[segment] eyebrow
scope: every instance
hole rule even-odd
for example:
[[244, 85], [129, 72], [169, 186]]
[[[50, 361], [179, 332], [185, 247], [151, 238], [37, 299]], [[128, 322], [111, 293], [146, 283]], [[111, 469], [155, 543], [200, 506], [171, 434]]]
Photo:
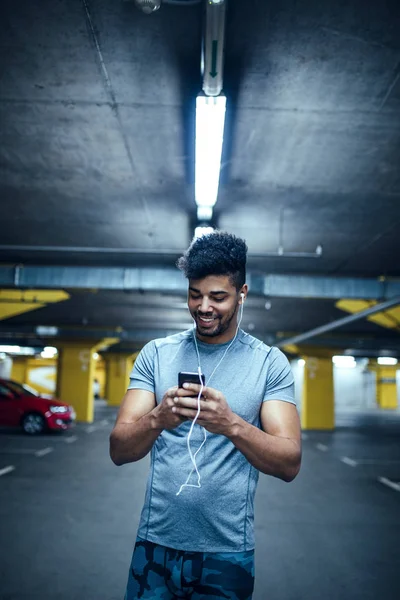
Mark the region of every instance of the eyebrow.
[[[227, 291], [223, 290], [216, 290], [214, 291], [210, 291], [210, 295], [223, 295], [223, 294], [227, 295], [228, 293]], [[191, 286], [190, 285], [189, 290], [199, 294], [201, 294], [201, 291], [198, 289]]]

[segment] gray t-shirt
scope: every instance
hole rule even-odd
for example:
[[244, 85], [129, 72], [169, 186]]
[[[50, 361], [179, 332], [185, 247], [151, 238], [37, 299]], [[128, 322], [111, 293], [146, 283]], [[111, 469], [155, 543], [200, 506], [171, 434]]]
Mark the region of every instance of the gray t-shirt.
[[[188, 420], [172, 431], [164, 430], [157, 439], [151, 451], [151, 465], [138, 533], [139, 537], [175, 549], [204, 552], [240, 552], [254, 549], [254, 497], [259, 473], [229, 439], [224, 436], [207, 432], [207, 440], [196, 459], [201, 478], [201, 488], [185, 487], [178, 496], [177, 493], [192, 469], [186, 440], [191, 424]], [[238, 334], [210, 381], [210, 386], [222, 392], [233, 411], [252, 425], [260, 428], [260, 409], [263, 401], [278, 400], [294, 403], [294, 381], [288, 361], [279, 349], [270, 347], [240, 329]], [[192, 329], [184, 332], [148, 343], [139, 354], [131, 374], [129, 389], [142, 389], [155, 393], [157, 404], [161, 402], [166, 390], [178, 384], [178, 371], [197, 372], [198, 362]], [[202, 371], [207, 385], [211, 374], [229, 344], [209, 344], [198, 341]], [[204, 439], [204, 429], [196, 424], [191, 437], [191, 447], [193, 454]], [[189, 483], [197, 484], [197, 476], [194, 472]]]

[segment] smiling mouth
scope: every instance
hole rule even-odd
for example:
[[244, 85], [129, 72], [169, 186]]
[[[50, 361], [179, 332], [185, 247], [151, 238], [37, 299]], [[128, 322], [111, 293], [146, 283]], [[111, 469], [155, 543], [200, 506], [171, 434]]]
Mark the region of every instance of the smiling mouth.
[[202, 317], [199, 315], [197, 315], [198, 321], [202, 324], [212, 324], [216, 319], [216, 317]]

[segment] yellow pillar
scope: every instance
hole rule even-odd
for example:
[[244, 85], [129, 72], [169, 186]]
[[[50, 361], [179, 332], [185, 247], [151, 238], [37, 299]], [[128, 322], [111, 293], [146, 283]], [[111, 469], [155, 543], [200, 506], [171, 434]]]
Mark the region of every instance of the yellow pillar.
[[378, 406], [383, 409], [396, 409], [398, 404], [397, 397], [397, 393], [396, 374], [397, 366], [381, 366], [377, 365], [376, 370], [377, 379], [376, 383], [377, 395], [377, 400]]
[[21, 357], [13, 357], [12, 360], [11, 379], [21, 384], [26, 384], [27, 382], [28, 363], [29, 357], [23, 356]]
[[57, 381], [57, 397], [61, 400], [73, 406], [76, 412], [78, 421], [92, 423], [94, 415], [93, 381], [95, 368], [93, 354], [97, 346], [91, 341], [86, 342], [80, 342], [62, 343], [62, 345], [58, 345], [59, 354], [58, 358]]
[[108, 353], [103, 356], [106, 362], [106, 398], [109, 406], [119, 406], [124, 395], [125, 395], [129, 382], [129, 376], [132, 369], [133, 363], [137, 355], [132, 353], [128, 354], [124, 353]]
[[331, 358], [302, 357], [305, 359], [301, 415], [302, 429], [314, 429], [333, 430], [335, 425], [334, 404], [333, 367]]
[[78, 421], [92, 423], [94, 416], [94, 403], [93, 384], [95, 373], [95, 363], [94, 354], [95, 352], [118, 342], [120, 338], [105, 338], [102, 340], [89, 340], [63, 341], [57, 343], [58, 350], [57, 377], [57, 381], [56, 394], [59, 399], [72, 405], [75, 409]]

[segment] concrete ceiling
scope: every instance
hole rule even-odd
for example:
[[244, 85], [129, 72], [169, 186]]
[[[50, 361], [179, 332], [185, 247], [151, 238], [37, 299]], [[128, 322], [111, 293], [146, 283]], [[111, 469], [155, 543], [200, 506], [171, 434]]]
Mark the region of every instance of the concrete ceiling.
[[[119, 0], [42, 0], [38, 2], [3, 0], [0, 6], [0, 111], [1, 133], [0, 158], [0, 262], [4, 265], [59, 265], [147, 267], [172, 266], [191, 240], [195, 214], [194, 191], [194, 100], [201, 87], [200, 64], [203, 6], [163, 6], [156, 14], [145, 16], [130, 2]], [[250, 271], [260, 274], [276, 273], [362, 277], [400, 277], [400, 5], [398, 1], [352, 0], [229, 0], [227, 10], [224, 86], [228, 104], [220, 192], [215, 211], [217, 225], [247, 239]], [[190, 323], [182, 295], [109, 291], [72, 291], [70, 300], [1, 321], [0, 340], [27, 336], [36, 323], [91, 330], [90, 326], [140, 332], [130, 338], [138, 346], [156, 333], [175, 331]], [[246, 307], [243, 325], [270, 342], [281, 332], [300, 332], [344, 316], [333, 300], [272, 298], [271, 310], [265, 310], [265, 298], [255, 294]], [[352, 343], [377, 348], [399, 347], [399, 327], [389, 330], [363, 320], [337, 332], [345, 347]], [[323, 249], [322, 256], [311, 256], [319, 244]], [[283, 246], [284, 256], [276, 256], [279, 244]]]

